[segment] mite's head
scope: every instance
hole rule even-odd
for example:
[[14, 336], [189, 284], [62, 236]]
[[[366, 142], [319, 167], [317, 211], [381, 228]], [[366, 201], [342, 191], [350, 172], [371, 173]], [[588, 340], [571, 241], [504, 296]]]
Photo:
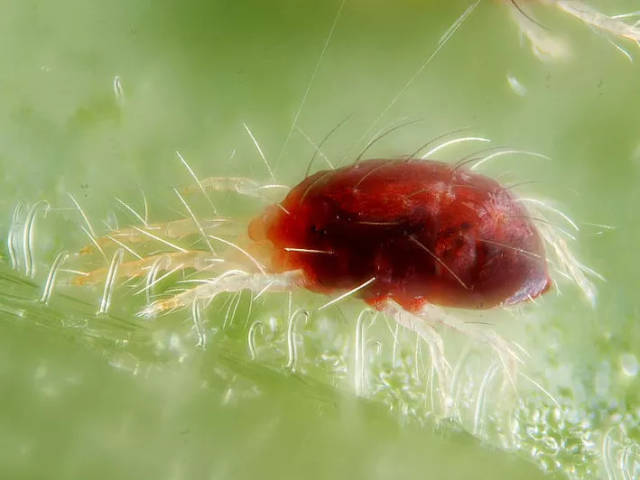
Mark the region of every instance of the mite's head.
[[290, 190], [285, 199], [279, 203], [271, 205], [265, 208], [260, 215], [251, 221], [249, 227], [249, 237], [256, 242], [271, 242], [275, 248], [296, 247], [303, 247], [308, 239], [308, 233], [310, 223], [319, 221], [317, 209], [312, 212], [308, 201], [310, 188], [314, 186], [318, 178], [322, 176], [322, 171], [307, 178]]
[[262, 242], [268, 241], [268, 232], [277, 221], [279, 216], [277, 207], [270, 205], [263, 210], [261, 214], [251, 220], [248, 227], [248, 234], [252, 241], [261, 243]]
[[268, 251], [271, 260], [270, 267], [274, 272], [300, 269], [304, 267], [302, 257], [295, 250], [317, 248], [317, 242], [322, 240], [322, 234], [324, 222], [322, 213], [313, 202], [305, 201], [305, 192], [307, 183], [314, 178], [309, 176], [305, 181], [293, 188], [282, 202], [268, 206], [256, 217], [249, 223], [248, 232], [250, 239], [262, 246], [263, 250]]
[[297, 235], [295, 231], [297, 224], [290, 219], [291, 213], [279, 204], [267, 206], [258, 216], [251, 220], [248, 227], [248, 234], [250, 238], [264, 254], [264, 257], [269, 259], [269, 267], [271, 271], [278, 272], [295, 269], [296, 265], [290, 265], [287, 261], [288, 256], [285, 247], [297, 245], [295, 239]]

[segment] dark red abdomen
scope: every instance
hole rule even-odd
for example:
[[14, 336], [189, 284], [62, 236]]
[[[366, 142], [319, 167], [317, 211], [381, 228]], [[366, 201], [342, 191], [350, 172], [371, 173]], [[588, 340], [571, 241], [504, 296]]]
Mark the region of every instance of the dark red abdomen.
[[526, 210], [509, 191], [490, 178], [440, 162], [420, 160], [368, 160], [358, 164], [331, 171], [318, 172], [294, 187], [278, 208], [271, 207], [264, 215], [264, 233], [275, 249], [271, 267], [279, 271], [303, 269], [308, 289], [328, 293], [349, 290], [371, 280], [358, 294], [373, 306], [391, 298], [408, 310], [417, 310], [425, 303], [467, 308], [488, 308], [501, 304], [513, 304], [540, 295], [550, 286], [543, 244]]

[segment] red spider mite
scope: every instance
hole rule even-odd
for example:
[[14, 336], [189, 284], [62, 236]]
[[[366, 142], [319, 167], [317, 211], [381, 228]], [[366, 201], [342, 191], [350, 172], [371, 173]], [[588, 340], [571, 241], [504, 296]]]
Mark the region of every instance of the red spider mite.
[[[199, 180], [188, 166], [197, 184], [175, 191], [190, 217], [162, 223], [150, 223], [137, 213], [144, 226], [119, 229], [96, 239], [91, 232], [92, 244], [83, 249], [77, 259], [100, 252], [109, 265], [86, 272], [71, 270], [76, 285], [95, 285], [104, 281], [100, 312], [107, 312], [116, 281], [142, 279], [147, 297], [146, 305], [137, 315], [148, 318], [191, 305], [194, 315], [221, 293], [248, 290], [257, 298], [265, 292], [290, 292], [302, 288], [336, 297], [318, 309], [322, 309], [349, 295], [356, 295], [406, 328], [418, 334], [429, 346], [436, 374], [441, 381], [442, 395], [446, 398], [451, 369], [445, 357], [443, 342], [435, 327], [442, 325], [490, 346], [496, 352], [508, 378], [515, 385], [518, 355], [510, 344], [490, 329], [470, 325], [439, 307], [486, 309], [517, 304], [540, 296], [551, 287], [545, 246], [549, 247], [560, 273], [574, 280], [591, 301], [595, 293], [584, 273], [596, 273], [579, 263], [562, 240], [544, 220], [538, 227], [523, 205], [526, 200], [549, 210], [575, 225], [565, 214], [535, 199], [517, 199], [510, 189], [473, 170], [491, 154], [467, 169], [470, 158], [455, 165], [420, 158], [370, 159], [337, 169], [317, 172], [290, 189], [282, 185], [263, 185], [248, 178], [212, 177]], [[276, 188], [288, 189], [284, 199], [267, 207], [248, 224], [248, 239], [239, 223], [223, 217], [198, 219], [181, 193], [231, 192], [266, 199], [265, 188], [271, 192]], [[188, 271], [199, 277], [187, 279], [195, 286], [182, 287], [152, 301], [154, 285], [171, 274]], [[50, 292], [59, 263], [54, 261], [44, 291]]]
[[250, 223], [249, 234], [253, 241], [271, 244], [270, 270], [277, 272], [303, 270], [304, 276], [303, 286], [312, 291], [328, 293], [365, 286], [357, 292], [370, 305], [382, 309], [387, 300], [393, 300], [410, 312], [417, 312], [426, 304], [476, 309], [515, 304], [538, 296], [550, 289], [551, 281], [548, 274], [543, 243], [526, 210], [510, 191], [494, 180], [464, 168], [429, 160], [404, 160], [372, 159], [334, 170], [317, 172], [294, 187], [280, 204], [267, 207], [264, 212]]

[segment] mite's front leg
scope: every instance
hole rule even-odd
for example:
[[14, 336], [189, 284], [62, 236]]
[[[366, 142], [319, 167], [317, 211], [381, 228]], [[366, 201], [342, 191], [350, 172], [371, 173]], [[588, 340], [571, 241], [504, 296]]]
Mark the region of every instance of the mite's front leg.
[[[119, 263], [116, 270], [114, 279], [124, 278], [129, 279], [141, 277], [148, 274], [151, 269], [157, 272], [165, 271], [194, 269], [198, 271], [205, 271], [211, 269], [212, 265], [223, 261], [219, 258], [213, 257], [210, 252], [195, 250], [186, 250], [182, 252], [163, 253], [146, 257], [142, 257], [137, 260]], [[103, 267], [91, 271], [73, 278], [72, 283], [75, 285], [94, 285], [105, 281], [109, 272], [109, 268]]]
[[187, 194], [194, 194], [200, 191], [207, 192], [234, 192], [242, 195], [254, 197], [270, 202], [277, 201], [288, 192], [290, 188], [286, 185], [274, 184], [262, 184], [249, 178], [243, 177], [208, 177], [199, 181], [198, 184], [189, 186], [182, 189], [182, 193]]
[[143, 317], [151, 317], [164, 312], [191, 305], [197, 301], [203, 300], [209, 303], [219, 294], [225, 292], [238, 292], [246, 289], [258, 294], [267, 291], [291, 291], [303, 286], [304, 278], [302, 271], [297, 270], [277, 274], [259, 273], [249, 273], [239, 270], [230, 270], [214, 278], [201, 280], [201, 284], [169, 298], [152, 303], [137, 314]]

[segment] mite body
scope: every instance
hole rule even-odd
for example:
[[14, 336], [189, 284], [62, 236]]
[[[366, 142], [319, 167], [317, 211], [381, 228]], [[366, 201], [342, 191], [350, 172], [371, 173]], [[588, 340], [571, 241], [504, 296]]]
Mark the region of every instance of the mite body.
[[268, 242], [272, 248], [270, 269], [277, 272], [300, 270], [304, 272], [303, 286], [311, 290], [326, 293], [349, 290], [365, 285], [357, 294], [370, 304], [381, 309], [389, 299], [411, 312], [418, 312], [425, 304], [480, 309], [513, 304], [539, 296], [550, 287], [543, 243], [528, 213], [511, 192], [492, 179], [465, 169], [435, 161], [373, 159], [335, 170], [318, 172], [294, 187], [279, 206], [272, 206], [250, 224], [249, 233], [254, 241]]

